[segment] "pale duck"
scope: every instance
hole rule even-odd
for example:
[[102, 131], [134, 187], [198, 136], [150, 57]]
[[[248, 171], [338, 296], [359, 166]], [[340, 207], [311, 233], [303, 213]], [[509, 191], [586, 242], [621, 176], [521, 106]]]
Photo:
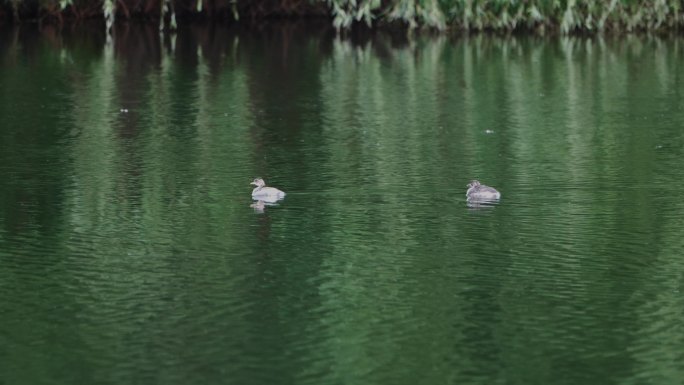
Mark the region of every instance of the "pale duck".
[[480, 184], [480, 181], [474, 180], [467, 185], [468, 189], [466, 193], [467, 200], [498, 200], [501, 196], [500, 192], [493, 188], [485, 185]]
[[274, 202], [284, 198], [286, 194], [282, 191], [276, 188], [272, 187], [265, 187], [265, 181], [261, 178], [256, 178], [249, 184], [257, 186], [252, 190], [252, 199], [267, 202]]

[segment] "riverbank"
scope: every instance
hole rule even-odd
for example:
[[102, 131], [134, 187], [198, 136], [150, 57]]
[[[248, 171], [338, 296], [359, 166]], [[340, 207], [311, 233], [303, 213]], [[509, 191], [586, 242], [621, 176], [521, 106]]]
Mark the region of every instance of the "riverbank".
[[345, 0], [282, 0], [278, 1], [220, 0], [107, 0], [97, 1], [75, 0], [0, 0], [0, 23], [40, 22], [61, 24], [77, 22], [84, 19], [103, 18], [111, 22], [115, 19], [142, 19], [163, 24], [166, 28], [175, 29], [177, 21], [202, 20], [230, 23], [288, 18], [315, 18], [329, 21], [336, 29], [347, 29], [358, 23], [372, 27], [394, 25], [405, 27], [467, 32], [488, 31], [509, 32], [532, 31], [553, 31], [563, 33], [629, 32], [640, 31], [681, 31], [684, 27], [684, 14], [681, 1], [675, 0], [620, 0], [601, 1], [597, 0], [438, 0], [361, 0], [353, 2]]

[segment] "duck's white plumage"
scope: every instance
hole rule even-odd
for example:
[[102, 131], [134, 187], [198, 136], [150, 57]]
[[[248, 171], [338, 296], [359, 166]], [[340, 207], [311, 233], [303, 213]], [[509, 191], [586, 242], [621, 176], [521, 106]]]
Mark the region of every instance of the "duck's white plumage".
[[493, 188], [485, 185], [480, 184], [480, 181], [474, 180], [467, 185], [468, 189], [466, 193], [466, 197], [470, 200], [498, 200], [501, 196], [500, 192]]
[[252, 192], [252, 199], [257, 200], [268, 202], [272, 202], [285, 198], [286, 193], [276, 188], [272, 187], [266, 187], [264, 180], [260, 178], [256, 178], [251, 184], [256, 186]]

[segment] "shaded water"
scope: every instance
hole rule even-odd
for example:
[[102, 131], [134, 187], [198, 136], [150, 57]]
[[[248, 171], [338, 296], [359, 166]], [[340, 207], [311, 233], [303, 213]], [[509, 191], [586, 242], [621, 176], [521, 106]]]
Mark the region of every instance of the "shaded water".
[[[0, 384], [146, 383], [211, 384], [679, 384], [684, 376], [683, 221], [684, 80], [681, 75], [684, 45], [678, 38], [463, 38], [386, 36], [337, 38], [327, 30], [288, 26], [240, 32], [217, 28], [181, 29], [176, 36], [160, 37], [155, 30], [120, 25], [112, 41], [94, 31], [0, 30]], [[256, 175], [289, 193], [285, 200], [261, 213], [250, 207], [250, 182]], [[495, 207], [467, 207], [464, 187], [473, 177], [498, 188], [504, 197]]]

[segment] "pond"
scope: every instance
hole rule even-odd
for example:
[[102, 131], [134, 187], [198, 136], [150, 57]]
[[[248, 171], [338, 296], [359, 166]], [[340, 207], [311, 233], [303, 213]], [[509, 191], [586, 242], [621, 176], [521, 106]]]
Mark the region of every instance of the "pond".
[[[436, 36], [355, 32], [340, 36], [326, 26], [279, 23], [243, 28], [186, 26], [167, 36], [154, 28], [123, 23], [108, 37], [102, 28], [4, 28], [0, 37], [0, 383], [29, 384], [678, 384], [684, 376], [684, 237], [684, 76], [684, 41], [677, 37], [552, 37]], [[503, 196], [496, 205], [475, 205], [465, 202], [466, 186], [473, 178], [498, 189]], [[250, 183], [257, 176], [288, 194], [276, 204], [253, 208]]]

